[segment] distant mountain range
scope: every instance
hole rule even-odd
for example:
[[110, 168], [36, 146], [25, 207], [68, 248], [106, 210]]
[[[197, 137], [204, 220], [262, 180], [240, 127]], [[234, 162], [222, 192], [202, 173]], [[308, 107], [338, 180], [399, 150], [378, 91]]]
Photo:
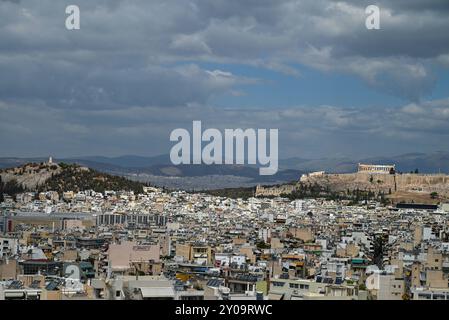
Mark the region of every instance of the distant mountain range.
[[341, 158], [301, 159], [303, 158], [291, 158], [280, 161], [280, 169], [284, 168], [300, 170], [305, 172], [322, 171], [333, 173], [347, 173], [356, 171], [358, 163], [373, 164], [395, 164], [398, 172], [408, 172], [417, 170], [421, 173], [449, 173], [449, 152], [440, 151], [432, 153], [410, 153], [392, 156], [382, 156], [357, 159]]
[[[176, 166], [170, 163], [169, 154], [151, 157], [128, 155], [116, 157], [91, 156], [54, 159], [55, 162], [76, 163], [106, 173], [125, 176], [132, 179], [151, 183], [156, 185], [184, 189], [209, 189], [253, 186], [257, 184], [278, 184], [298, 180], [302, 173], [325, 170], [326, 172], [339, 173], [356, 172], [358, 163], [379, 164], [395, 164], [398, 172], [409, 172], [417, 169], [422, 173], [449, 173], [449, 152], [435, 152], [430, 154], [422, 153], [411, 153], [394, 156], [375, 157], [358, 159], [340, 158], [325, 158], [315, 159], [293, 158], [279, 160], [279, 170], [277, 174], [272, 176], [260, 176], [257, 166], [239, 165], [184, 165]], [[29, 162], [43, 162], [49, 159], [41, 157], [31, 158], [0, 158], [0, 168], [6, 168], [19, 166]]]

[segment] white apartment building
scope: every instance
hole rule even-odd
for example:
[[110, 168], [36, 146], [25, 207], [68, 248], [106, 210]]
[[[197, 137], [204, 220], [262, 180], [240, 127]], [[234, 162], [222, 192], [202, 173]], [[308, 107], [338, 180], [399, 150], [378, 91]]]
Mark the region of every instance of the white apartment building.
[[0, 258], [2, 258], [17, 253], [18, 248], [19, 244], [18, 243], [18, 239], [3, 237], [5, 238], [0, 238]]

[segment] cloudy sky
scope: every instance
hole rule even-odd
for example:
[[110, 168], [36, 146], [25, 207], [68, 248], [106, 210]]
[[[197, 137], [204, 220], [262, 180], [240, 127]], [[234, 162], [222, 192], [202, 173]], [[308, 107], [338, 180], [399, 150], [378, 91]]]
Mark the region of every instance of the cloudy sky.
[[[449, 150], [449, 0], [346, 0], [157, 0], [0, 0], [0, 156], [52, 156], [59, 157], [89, 155], [117, 156], [126, 154], [153, 155], [168, 153], [172, 145], [168, 136], [174, 128], [191, 128], [193, 120], [202, 120], [203, 127], [226, 128], [279, 128], [279, 157], [355, 157]], [[81, 30], [65, 29], [66, 5], [77, 4], [81, 12]], [[372, 3], [381, 8], [380, 30], [367, 30], [365, 8]]]

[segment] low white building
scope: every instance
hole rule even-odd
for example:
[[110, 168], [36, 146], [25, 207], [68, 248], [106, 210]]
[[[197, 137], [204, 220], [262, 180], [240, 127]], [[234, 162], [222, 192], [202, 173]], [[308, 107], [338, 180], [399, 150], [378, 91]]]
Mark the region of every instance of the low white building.
[[0, 238], [0, 258], [16, 254], [18, 250], [18, 240], [19, 239], [3, 237], [5, 238]]
[[400, 279], [396, 278], [393, 274], [386, 274], [378, 272], [375, 272], [366, 279], [366, 287], [369, 292], [379, 300], [402, 300], [403, 295], [405, 292], [405, 283], [404, 279]]

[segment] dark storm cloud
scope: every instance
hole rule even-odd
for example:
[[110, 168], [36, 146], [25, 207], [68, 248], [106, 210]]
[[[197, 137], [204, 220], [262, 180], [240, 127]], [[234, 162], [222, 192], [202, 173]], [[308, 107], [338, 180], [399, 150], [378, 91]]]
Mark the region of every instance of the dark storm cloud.
[[[429, 63], [438, 62], [449, 53], [449, 33], [443, 31], [449, 29], [447, 16], [439, 14], [448, 7], [447, 1], [428, 1], [425, 5], [419, 1], [378, 1], [381, 11], [381, 30], [372, 32], [364, 27], [366, 1], [338, 1], [326, 0], [304, 1], [278, 1], [272, 0], [232, 1], [77, 1], [81, 9], [82, 30], [71, 32], [64, 29], [65, 7], [72, 1], [39, 1], [3, 2], [0, 17], [0, 56], [4, 77], [10, 79], [0, 92], [1, 99], [17, 96], [56, 101], [74, 104], [78, 101], [85, 105], [87, 100], [94, 100], [92, 104], [101, 106], [102, 102], [112, 105], [135, 104], [185, 105], [191, 103], [204, 103], [219, 90], [226, 91], [239, 83], [238, 76], [224, 85], [209, 85], [210, 79], [205, 70], [180, 75], [175, 65], [187, 60], [244, 63], [294, 75], [299, 73], [289, 64], [299, 63], [324, 70], [353, 74], [362, 78], [367, 84], [394, 95], [416, 100], [429, 91], [434, 81]], [[25, 78], [30, 90], [23, 90]], [[176, 98], [169, 91], [179, 92]], [[391, 65], [397, 66], [399, 72], [395, 72]]]

